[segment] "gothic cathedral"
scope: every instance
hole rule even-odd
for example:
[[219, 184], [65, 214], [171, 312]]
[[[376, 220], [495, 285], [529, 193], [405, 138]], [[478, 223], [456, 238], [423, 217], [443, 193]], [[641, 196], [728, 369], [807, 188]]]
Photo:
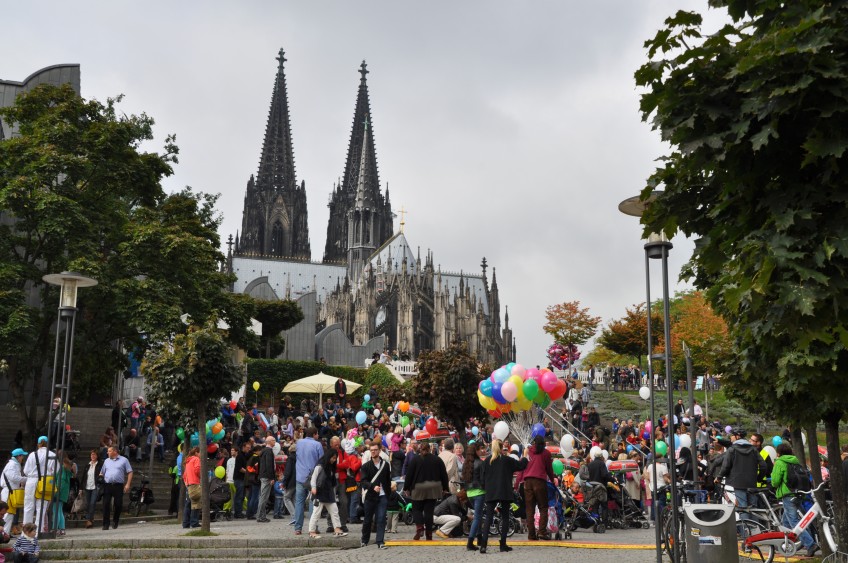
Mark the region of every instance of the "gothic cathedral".
[[388, 187], [381, 192], [364, 60], [359, 69], [360, 79], [343, 177], [332, 189], [328, 206], [330, 211], [323, 261], [311, 262], [305, 182], [296, 180], [284, 65], [286, 59], [281, 48], [258, 172], [247, 181], [241, 231], [231, 240], [226, 265], [238, 278], [232, 289], [263, 299], [296, 298], [304, 311], [304, 321], [285, 334], [287, 359], [324, 359], [329, 363], [361, 366], [364, 359], [383, 349], [413, 359], [424, 349], [443, 349], [454, 340], [464, 342], [479, 361], [498, 366], [515, 359], [515, 346], [507, 310], [502, 328], [495, 270], [489, 285], [486, 259], [481, 262], [481, 274], [446, 272], [434, 266], [433, 254], [428, 250], [422, 262], [420, 248], [414, 254], [403, 232], [403, 218], [399, 232], [395, 232]]

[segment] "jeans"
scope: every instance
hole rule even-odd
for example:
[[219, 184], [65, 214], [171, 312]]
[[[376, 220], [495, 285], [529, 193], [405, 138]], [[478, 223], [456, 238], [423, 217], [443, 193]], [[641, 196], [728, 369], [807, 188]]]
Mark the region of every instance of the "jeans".
[[304, 519], [306, 497], [309, 491], [305, 483], [296, 482], [295, 509], [295, 514], [294, 518], [295, 522], [294, 527], [297, 532], [302, 531]]
[[274, 502], [274, 509], [273, 514], [274, 518], [282, 518], [283, 514], [282, 512], [283, 508], [284, 500], [284, 496], [280, 495], [275, 495]]
[[361, 490], [357, 489], [356, 491], [350, 494], [349, 499], [349, 521], [359, 521], [358, 511], [361, 504]]
[[[792, 529], [797, 525], [800, 520], [800, 498], [792, 495], [785, 495], [782, 499], [784, 509], [782, 522], [785, 527]], [[805, 548], [810, 548], [815, 542], [810, 534], [806, 530], [798, 537]]]
[[283, 498], [283, 502], [286, 509], [288, 513], [291, 517], [294, 523], [295, 513], [296, 512], [295, 505], [295, 496], [296, 492], [295, 488], [290, 487], [286, 489]]
[[381, 495], [375, 498], [367, 498], [364, 502], [364, 521], [362, 527], [361, 543], [368, 544], [370, 540], [372, 522], [376, 517], [376, 543], [378, 546], [384, 544], [384, 537], [386, 526], [386, 518], [388, 499], [387, 495]]
[[267, 519], [267, 507], [273, 483], [273, 479], [267, 478], [260, 478], [261, 487], [258, 496], [258, 508], [257, 519]]
[[260, 489], [260, 483], [257, 482], [251, 485], [249, 492], [248, 502], [247, 507], [247, 513], [246, 515], [248, 519], [255, 517], [257, 513], [259, 503]]
[[473, 502], [473, 510], [474, 514], [469, 533], [469, 538], [481, 537], [482, 533], [482, 528], [481, 528], [484, 517], [485, 509], [485, 494], [481, 494], [471, 499]]
[[182, 524], [183, 528], [194, 528], [199, 527], [200, 513], [200, 509], [191, 509], [191, 501], [187, 491], [185, 497], [183, 520]]
[[235, 489], [234, 502], [234, 507], [233, 507], [236, 518], [241, 518], [243, 514], [244, 506], [244, 480], [234, 480]]
[[86, 499], [86, 520], [93, 522], [94, 514], [97, 501], [98, 492], [97, 488], [85, 491]]

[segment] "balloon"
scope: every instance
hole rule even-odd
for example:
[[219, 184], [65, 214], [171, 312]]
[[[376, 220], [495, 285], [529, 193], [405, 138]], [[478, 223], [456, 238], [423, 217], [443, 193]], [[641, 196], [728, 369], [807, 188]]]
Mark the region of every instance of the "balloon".
[[492, 387], [492, 398], [496, 403], [501, 404], [508, 402], [502, 395], [502, 382], [495, 382]]
[[652, 422], [653, 421], [649, 420], [645, 422], [645, 431], [649, 433], [651, 432], [652, 428]]
[[358, 424], [364, 424], [367, 419], [367, 415], [364, 411], [360, 411], [356, 413], [355, 419]]
[[507, 423], [503, 421], [500, 421], [495, 424], [493, 431], [494, 436], [498, 439], [502, 440], [506, 439], [509, 434], [509, 427]]
[[557, 379], [556, 383], [553, 389], [552, 388], [548, 393], [550, 400], [557, 400], [561, 398], [565, 394], [567, 390], [567, 385], [565, 381]]
[[258, 391], [260, 387], [260, 383], [258, 381], [254, 381], [252, 385], [254, 391]]
[[494, 409], [487, 411], [489, 415], [493, 418], [497, 419], [501, 417], [501, 412]]
[[364, 443], [364, 439], [361, 437], [363, 436], [357, 436], [354, 441], [355, 448], [356, 447], [361, 447]]
[[[541, 394], [537, 396], [537, 404], [543, 409], [550, 405], [551, 401], [550, 397], [546, 394], [540, 393]], [[541, 395], [541, 400], [538, 399]]]
[[371, 396], [370, 398], [370, 394], [365, 394], [363, 398], [364, 401], [366, 402], [370, 402]]
[[207, 453], [212, 454], [216, 453], [217, 452], [219, 447], [218, 444], [212, 443], [214, 444], [209, 444], [207, 447]]
[[649, 440], [650, 438], [650, 432], [647, 430], [645, 430], [642, 435], [642, 438], [645, 440]]
[[662, 456], [666, 455], [668, 448], [668, 446], [664, 441], [660, 440], [655, 443], [655, 448], [657, 455]]
[[533, 400], [539, 392], [539, 388], [538, 384], [535, 380], [529, 379], [523, 383], [522, 387], [523, 393], [525, 398], [529, 400]]
[[571, 434], [566, 434], [561, 437], [560, 443], [560, 447], [562, 451], [569, 450], [573, 450], [574, 446], [574, 438]]
[[516, 385], [511, 381], [507, 381], [502, 384], [500, 391], [502, 396], [506, 402], [512, 402], [516, 400], [518, 395], [518, 391]]
[[513, 362], [509, 362], [509, 363], [504, 366], [504, 367], [507, 371], [511, 373], [512, 369], [514, 368], [516, 364]]
[[508, 413], [512, 411], [512, 403], [506, 402], [507, 403], [497, 405], [497, 410], [498, 410], [502, 413]]
[[628, 444], [626, 447], [626, 451], [628, 454], [632, 452], [635, 448], [632, 444]]
[[382, 443], [384, 447], [388, 447], [388, 436], [382, 436]]
[[224, 479], [226, 475], [226, 470], [223, 466], [219, 466], [215, 468], [214, 473], [215, 477], [219, 479]]
[[401, 426], [405, 427], [409, 425], [410, 421], [410, 420], [408, 416], [403, 416], [400, 421], [401, 422]]
[[[161, 426], [162, 424], [162, 419], [160, 415], [157, 415], [155, 419], [155, 423], [157, 426]], [[70, 409], [69, 405], [68, 408], [69, 409]]]
[[403, 429], [404, 433], [409, 433], [411, 429], [411, 427], [408, 423], [407, 425], [405, 425]]
[[493, 382], [488, 379], [483, 379], [480, 383], [478, 387], [479, 391], [486, 397], [492, 397], [492, 390]]
[[540, 389], [536, 396], [534, 397], [533, 402], [539, 405], [541, 405], [548, 397], [547, 393]]
[[593, 446], [590, 450], [590, 452], [589, 459], [594, 460], [598, 455], [602, 455], [603, 451], [601, 447], [597, 446]]
[[495, 383], [504, 383], [510, 376], [509, 371], [504, 368], [500, 368], [495, 371], [494, 375]]
[[767, 452], [772, 462], [776, 459], [777, 455], [777, 453], [774, 447], [770, 445], [763, 447], [763, 451]]
[[512, 375], [517, 376], [523, 379], [526, 372], [525, 368], [519, 364], [514, 364], [510, 372]]
[[218, 434], [222, 429], [223, 431], [223, 426], [224, 425], [219, 422], [217, 422], [212, 428], [211, 430], [212, 434]]
[[400, 401], [399, 409], [404, 413], [408, 412], [410, 406], [409, 402], [403, 401], [401, 403]]
[[604, 459], [607, 460], [609, 459], [609, 452], [606, 450], [602, 450], [602, 452], [601, 452]]
[[222, 428], [220, 431], [213, 436], [213, 441], [219, 441], [225, 437], [226, 433], [225, 429]]
[[191, 447], [197, 447], [199, 444], [199, 434], [195, 433], [191, 435], [190, 439], [190, 443]]
[[783, 440], [781, 436], [774, 436], [772, 439], [772, 445], [775, 449], [776, 448], [783, 443]]
[[564, 466], [561, 460], [557, 459], [555, 459], [552, 463], [552, 467], [554, 474], [558, 476], [562, 474], [564, 470]]
[[687, 434], [678, 434], [673, 436], [673, 444], [676, 450], [680, 448], [687, 448], [691, 446], [691, 437]]
[[431, 417], [426, 421], [425, 426], [426, 431], [432, 436], [437, 432], [439, 424], [437, 418]]
[[229, 402], [229, 405], [231, 409], [235, 409], [237, 406], [237, 402], [233, 400]]
[[497, 408], [497, 404], [493, 398], [484, 395], [478, 391], [478, 398], [480, 405], [487, 410], [493, 410]]
[[541, 378], [540, 386], [545, 392], [550, 393], [551, 390], [554, 389], [557, 383], [558, 379], [555, 373], [551, 372], [546, 372]]
[[379, 418], [380, 416], [380, 410], [378, 409], [374, 409], [373, 414], [375, 418]]
[[176, 436], [180, 439], [178, 440], [183, 441], [185, 437], [185, 432], [183, 428], [180, 427], [176, 429]]
[[475, 436], [475, 437], [479, 435], [479, 429], [477, 426], [473, 426], [471, 431], [473, 436]]
[[725, 434], [730, 434], [732, 430], [732, 427], [729, 425], [728, 424], [725, 428]]
[[541, 373], [538, 369], [534, 368], [526, 369], [525, 376], [525, 381], [533, 380], [538, 384], [540, 381]]
[[516, 375], [511, 375], [508, 381], [513, 382], [518, 390], [519, 396], [523, 395], [523, 385], [524, 381], [520, 376]]
[[519, 398], [513, 405], [513, 411], [518, 412], [526, 411], [530, 409], [532, 405], [532, 401], [526, 398]]
[[651, 395], [651, 390], [648, 386], [644, 386], [640, 388], [639, 392], [639, 396], [644, 400], [649, 400]]
[[531, 439], [535, 439], [535, 437], [540, 436], [544, 437], [546, 433], [546, 429], [542, 423], [535, 423], [532, 427], [530, 435]]

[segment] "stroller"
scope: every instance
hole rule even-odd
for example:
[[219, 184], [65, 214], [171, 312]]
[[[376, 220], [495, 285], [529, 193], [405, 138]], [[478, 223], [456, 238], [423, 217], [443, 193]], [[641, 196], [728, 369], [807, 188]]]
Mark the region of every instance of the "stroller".
[[[623, 529], [630, 528], [639, 528], [648, 529], [650, 525], [649, 521], [627, 492], [623, 484], [620, 482], [607, 487], [607, 510], [605, 516], [605, 520], [611, 527]], [[618, 479], [623, 480], [624, 475], [619, 475]]]
[[566, 520], [563, 501], [565, 500], [562, 493], [557, 486], [548, 481], [547, 486], [548, 510], [548, 532], [552, 534], [555, 539], [559, 540], [563, 538], [570, 539], [570, 533], [567, 528]]
[[229, 484], [221, 478], [213, 477], [210, 482], [209, 490], [210, 510], [210, 521], [220, 521], [222, 518], [228, 521], [232, 520], [232, 512], [224, 506], [230, 502], [231, 498], [231, 492]]
[[571, 532], [581, 528], [591, 528], [594, 533], [604, 533], [606, 529], [601, 513], [607, 502], [607, 491], [605, 485], [598, 483], [583, 483], [580, 488], [585, 500], [581, 504], [570, 490], [564, 491], [563, 495], [566, 500], [564, 513], [566, 518], [565, 539], [571, 539]]

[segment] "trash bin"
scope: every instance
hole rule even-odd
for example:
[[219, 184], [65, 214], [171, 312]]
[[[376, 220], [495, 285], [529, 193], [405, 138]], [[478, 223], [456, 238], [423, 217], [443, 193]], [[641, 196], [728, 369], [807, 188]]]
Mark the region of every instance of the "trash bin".
[[687, 560], [700, 563], [735, 563], [739, 560], [736, 530], [735, 507], [731, 505], [715, 504], [691, 504], [684, 507]]

